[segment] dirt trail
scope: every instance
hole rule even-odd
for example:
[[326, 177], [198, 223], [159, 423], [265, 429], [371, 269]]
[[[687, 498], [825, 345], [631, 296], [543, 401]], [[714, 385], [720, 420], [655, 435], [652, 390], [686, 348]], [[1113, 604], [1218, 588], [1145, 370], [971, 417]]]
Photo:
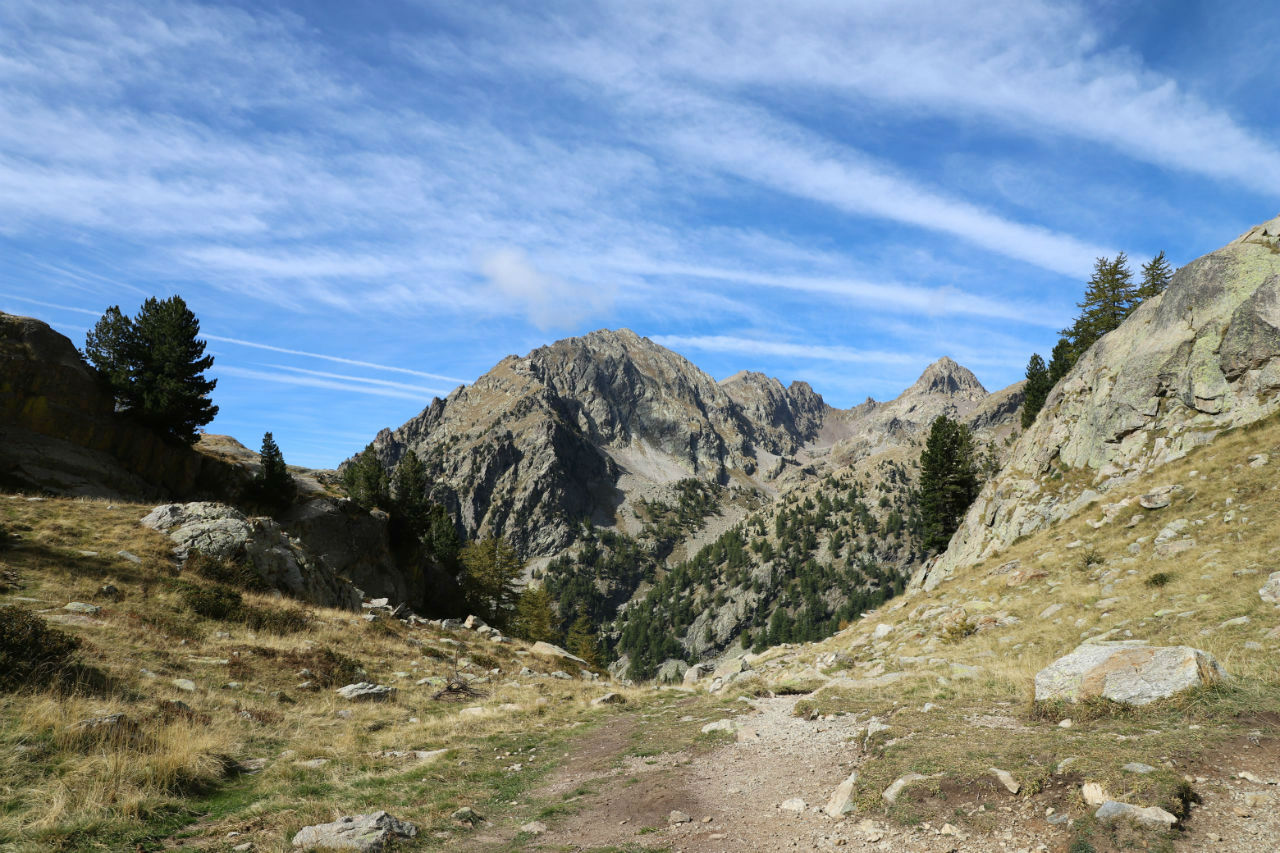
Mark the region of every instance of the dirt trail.
[[[798, 696], [755, 700], [734, 718], [737, 740], [695, 757], [680, 753], [640, 757], [629, 755], [646, 720], [625, 714], [581, 740], [564, 765], [535, 795], [572, 806], [570, 814], [547, 819], [549, 831], [529, 841], [525, 849], [586, 851], [602, 848], [651, 848], [691, 851], [857, 850], [976, 853], [983, 851], [1064, 851], [1070, 840], [1069, 829], [1047, 821], [1043, 804], [999, 792], [987, 795], [995, 810], [995, 829], [988, 833], [936, 823], [907, 827], [854, 814], [838, 821], [818, 812], [834, 789], [865, 759], [855, 739], [867, 721], [848, 714], [831, 720], [803, 720], [791, 715]], [[1280, 847], [1280, 786], [1265, 783], [1280, 780], [1280, 744], [1243, 744], [1241, 753], [1218, 757], [1216, 766], [1204, 768], [1196, 788], [1205, 797], [1173, 848], [1192, 852], [1230, 842], [1234, 853], [1275, 853]], [[800, 813], [779, 809], [781, 802], [801, 797], [807, 807]], [[668, 817], [675, 809], [689, 815], [690, 822], [669, 826]], [[1252, 774], [1260, 784], [1235, 777], [1241, 771]], [[1082, 804], [1070, 817], [1082, 817], [1088, 812]], [[1246, 808], [1246, 792], [1264, 795], [1251, 797]]]

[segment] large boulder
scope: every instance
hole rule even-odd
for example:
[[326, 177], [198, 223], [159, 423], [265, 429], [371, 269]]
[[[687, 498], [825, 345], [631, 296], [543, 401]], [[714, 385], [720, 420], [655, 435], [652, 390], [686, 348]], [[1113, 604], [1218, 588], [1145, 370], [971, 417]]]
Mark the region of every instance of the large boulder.
[[658, 668], [655, 674], [655, 682], [666, 684], [681, 683], [690, 666], [685, 661], [673, 658], [664, 661]]
[[1040, 701], [1065, 699], [1074, 702], [1092, 698], [1103, 698], [1130, 705], [1145, 705], [1197, 686], [1218, 682], [1230, 678], [1218, 661], [1205, 652], [1189, 647], [1153, 647], [1127, 642], [1084, 644], [1037, 673], [1035, 680], [1035, 700]]
[[316, 559], [299, 543], [295, 541], [272, 519], [263, 517], [247, 517], [233, 507], [211, 502], [160, 505], [141, 520], [142, 524], [167, 534], [174, 543], [177, 555], [184, 563], [194, 551], [215, 560], [241, 564], [253, 569], [268, 586], [317, 605], [359, 610], [362, 598], [361, 591], [344, 578], [337, 576], [323, 561]]
[[308, 849], [375, 851], [385, 851], [395, 837], [412, 838], [418, 834], [414, 824], [396, 819], [383, 810], [370, 814], [347, 816], [331, 823], [303, 827], [292, 839], [293, 846]]

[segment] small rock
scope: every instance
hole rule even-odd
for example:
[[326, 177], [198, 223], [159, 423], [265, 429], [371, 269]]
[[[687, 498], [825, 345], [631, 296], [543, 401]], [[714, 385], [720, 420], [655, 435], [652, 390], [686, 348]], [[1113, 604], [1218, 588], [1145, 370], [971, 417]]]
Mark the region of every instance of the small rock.
[[332, 823], [304, 827], [292, 839], [293, 846], [302, 848], [343, 849], [362, 851], [382, 851], [394, 837], [411, 838], [417, 836], [417, 829], [414, 824], [396, 819], [382, 810], [371, 814], [346, 816]]
[[176, 678], [171, 682], [176, 688], [186, 692], [194, 692], [197, 688], [195, 682], [189, 679], [181, 678]]
[[621, 693], [611, 692], [596, 698], [591, 701], [592, 706], [598, 706], [620, 704], [626, 704], [626, 698]]
[[450, 815], [450, 819], [459, 824], [473, 827], [478, 824], [486, 820], [471, 807], [467, 806], [458, 809]]
[[365, 682], [359, 682], [339, 688], [336, 692], [345, 699], [352, 701], [386, 701], [395, 697], [396, 688]]
[[779, 804], [778, 809], [796, 813], [803, 813], [806, 808], [806, 804], [803, 799], [798, 797], [789, 799]]
[[692, 822], [692, 818], [687, 814], [678, 810], [672, 810], [669, 814], [668, 821], [669, 825], [678, 825]]
[[1122, 766], [1121, 770], [1127, 772], [1143, 775], [1149, 774], [1155, 772], [1156, 768], [1150, 765], [1137, 762], [1131, 762]]
[[1009, 772], [999, 768], [992, 767], [990, 770], [1000, 783], [1012, 794], [1017, 794], [1020, 790], [1020, 785]]
[[882, 798], [890, 804], [895, 803], [897, 798], [901, 793], [903, 789], [913, 782], [926, 780], [930, 777], [916, 773], [910, 773], [896, 779], [882, 794]]
[[548, 829], [547, 825], [539, 821], [534, 821], [520, 826], [520, 831], [531, 835], [536, 836], [544, 834]]
[[1280, 605], [1280, 572], [1274, 572], [1269, 575], [1268, 580], [1259, 591], [1259, 595], [1264, 602]]
[[130, 562], [137, 564], [141, 564], [141, 559], [137, 556], [126, 550], [121, 550], [117, 552], [118, 556]]
[[1071, 728], [1073, 724], [1073, 720], [1069, 718], [1065, 718], [1058, 723], [1058, 727], [1065, 729]]
[[835, 789], [824, 808], [824, 813], [833, 818], [839, 818], [848, 813], [854, 811], [853, 794], [859, 774], [855, 771]]
[[1114, 801], [1106, 801], [1100, 806], [1095, 814], [1095, 818], [1102, 822], [1107, 823], [1122, 819], [1126, 819], [1147, 827], [1159, 829], [1169, 829], [1177, 823], [1177, 818], [1166, 811], [1157, 807], [1142, 808], [1128, 804]]
[[1082, 785], [1081, 793], [1085, 803], [1091, 806], [1099, 806], [1110, 800], [1110, 797], [1101, 784], [1093, 782], [1088, 782]]
[[717, 731], [721, 731], [732, 732], [736, 729], [736, 725], [732, 719], [725, 718], [705, 725], [701, 728], [701, 732], [705, 734]]
[[64, 605], [63, 609], [69, 612], [90, 615], [94, 615], [99, 613], [101, 608], [95, 605], [82, 602], [74, 601]]

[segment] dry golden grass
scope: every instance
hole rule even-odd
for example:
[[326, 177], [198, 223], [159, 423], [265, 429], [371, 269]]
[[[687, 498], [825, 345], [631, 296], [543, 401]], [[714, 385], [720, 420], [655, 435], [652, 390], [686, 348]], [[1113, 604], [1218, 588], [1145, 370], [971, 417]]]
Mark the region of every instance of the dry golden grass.
[[[518, 645], [496, 645], [467, 633], [411, 629], [397, 622], [368, 623], [356, 613], [309, 607], [306, 630], [283, 635], [251, 631], [243, 622], [202, 619], [183, 606], [167, 539], [136, 524], [151, 506], [106, 501], [0, 496], [0, 522], [22, 538], [0, 554], [0, 564], [18, 575], [22, 588], [0, 596], [0, 602], [40, 610], [52, 625], [82, 638], [81, 659], [104, 673], [107, 685], [75, 691], [0, 694], [0, 849], [126, 849], [170, 839], [192, 848], [225, 849], [224, 834], [234, 830], [263, 850], [289, 850], [288, 839], [303, 825], [382, 807], [421, 826], [420, 848], [448, 843], [431, 833], [453, 829], [447, 815], [463, 804], [491, 814], [506, 809], [554, 766], [554, 748], [622, 710], [589, 706], [608, 687], [578, 678], [520, 677], [523, 666], [544, 674], [560, 669], [579, 674], [569, 661], [535, 656]], [[333, 688], [359, 679], [394, 685], [399, 693], [393, 702], [360, 705], [339, 698]], [[455, 668], [489, 694], [463, 704], [431, 698]], [[297, 607], [267, 594], [243, 592], [245, 604], [259, 608]], [[77, 722], [122, 713], [127, 724], [85, 732]], [[101, 613], [74, 617], [61, 609], [69, 600], [98, 603]], [[431, 762], [387, 753], [449, 749]], [[650, 691], [625, 691], [634, 706], [655, 700]], [[120, 590], [119, 601], [94, 596], [108, 582]], [[163, 699], [184, 702], [192, 715], [160, 708]], [[191, 679], [197, 690], [181, 690], [174, 679]], [[266, 759], [262, 770], [249, 773], [253, 759]], [[303, 688], [305, 666], [315, 689]], [[469, 706], [484, 709], [476, 715], [458, 713]]]
[[[1188, 793], [1184, 776], [1253, 732], [1280, 735], [1280, 612], [1257, 595], [1280, 552], [1280, 419], [1223, 434], [1212, 444], [1109, 493], [1081, 514], [1016, 543], [996, 556], [961, 571], [937, 589], [891, 602], [841, 634], [813, 647], [769, 651], [757, 665], [777, 685], [836, 653], [841, 657], [822, 671], [854, 680], [826, 687], [799, 703], [798, 712], [875, 714], [894, 728], [863, 769], [859, 797], [863, 810], [886, 811], [879, 792], [904, 772], [939, 774], [889, 812], [906, 821], [935, 817], [979, 824], [985, 812], [974, 805], [1003, 797], [988, 768], [1003, 767], [1051, 806], [1079, 808], [1078, 781], [1100, 781], [1114, 797], [1181, 811]], [[1214, 654], [1234, 677], [1231, 684], [1194, 691], [1137, 711], [1108, 703], [1034, 705], [1034, 673], [1089, 638], [1145, 640], [1157, 645], [1192, 645]], [[1172, 557], [1157, 557], [1152, 541], [1166, 525], [1183, 518], [1196, 546]], [[1143, 511], [1135, 498], [1166, 483], [1184, 486], [1167, 508]], [[1150, 764], [1159, 770], [1144, 777], [1119, 770], [1130, 760]], [[903, 673], [899, 681], [878, 686], [864, 679], [886, 671]], [[1034, 576], [1010, 586], [1010, 560]], [[1132, 501], [1104, 524], [1104, 505]], [[1270, 453], [1270, 463], [1253, 468], [1250, 456]], [[1051, 482], [1051, 489], [1075, 476], [1082, 484], [1088, 479], [1078, 472]], [[886, 636], [871, 636], [877, 625], [890, 626]], [[1056, 725], [1064, 716], [1074, 719], [1069, 730]]]

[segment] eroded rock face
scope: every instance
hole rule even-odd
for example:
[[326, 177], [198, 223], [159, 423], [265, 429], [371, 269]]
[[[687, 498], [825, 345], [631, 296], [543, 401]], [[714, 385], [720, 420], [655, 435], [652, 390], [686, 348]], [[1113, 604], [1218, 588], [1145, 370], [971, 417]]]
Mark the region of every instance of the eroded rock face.
[[1217, 660], [1205, 652], [1189, 647], [1151, 647], [1127, 643], [1083, 644], [1037, 673], [1035, 680], [1035, 701], [1059, 700], [1078, 701], [1090, 698], [1103, 698], [1130, 705], [1145, 705], [1197, 686], [1215, 683], [1230, 677]]
[[248, 472], [169, 440], [115, 413], [113, 395], [79, 354], [74, 343], [39, 320], [0, 312], [0, 480], [18, 488], [33, 488], [65, 494], [152, 499], [227, 495], [248, 480]]
[[142, 524], [167, 534], [174, 543], [177, 556], [184, 562], [195, 550], [212, 559], [243, 564], [255, 570], [267, 585], [299, 599], [319, 605], [358, 610], [362, 599], [361, 591], [344, 578], [340, 577], [293, 539], [273, 519], [247, 516], [231, 507], [209, 501], [183, 504], [168, 504], [157, 507], [141, 520]]
[[1036, 421], [1021, 437], [1001, 473], [986, 485], [941, 559], [915, 579], [928, 589], [950, 576], [954, 569], [989, 557], [1021, 537], [1069, 516], [1085, 506], [1074, 496], [1047, 489], [1045, 477], [1053, 467], [1090, 470], [1100, 491], [1167, 463], [1212, 440], [1220, 431], [1256, 421], [1280, 408], [1280, 278], [1280, 216], [1177, 271], [1165, 293], [1146, 301], [1116, 330], [1102, 337], [1055, 387]]

